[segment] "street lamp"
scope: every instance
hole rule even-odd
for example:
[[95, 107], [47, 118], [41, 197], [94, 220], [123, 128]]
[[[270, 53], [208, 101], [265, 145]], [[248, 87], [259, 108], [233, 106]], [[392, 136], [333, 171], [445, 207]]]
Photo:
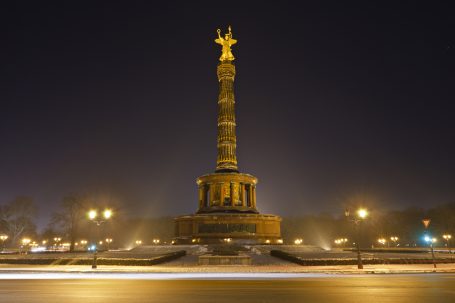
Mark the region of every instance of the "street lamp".
[[[101, 217], [98, 220], [98, 211], [94, 209], [89, 210], [89, 212], [87, 213], [89, 220], [96, 224], [98, 226], [99, 226], [104, 223], [112, 217], [113, 213], [111, 209], [106, 208], [103, 212]], [[96, 269], [97, 267], [97, 251], [98, 251], [96, 242], [95, 241], [93, 260], [92, 265], [92, 269]]]
[[424, 238], [425, 242], [429, 243], [431, 250], [433, 265], [434, 268], [436, 268], [435, 256], [434, 253], [433, 245], [436, 241], [437, 243], [437, 239], [433, 237], [428, 236], [430, 235], [425, 235]]
[[376, 241], [378, 241], [379, 244], [380, 242], [380, 244], [385, 246], [385, 245], [387, 241], [385, 238], [380, 238]]
[[449, 255], [451, 252], [451, 251], [450, 247], [449, 242], [452, 237], [453, 236], [449, 234], [445, 234], [442, 236], [446, 242], [446, 245], [448, 249]]
[[368, 216], [368, 212], [365, 208], [361, 208], [356, 211], [356, 216], [351, 216], [349, 209], [345, 211], [345, 215], [347, 219], [354, 223], [354, 224], [356, 228], [356, 234], [357, 240], [356, 238], [357, 257], [358, 269], [363, 269], [363, 265], [361, 257], [360, 248], [360, 230], [361, 222]]
[[27, 246], [30, 244], [31, 240], [30, 238], [23, 238], [21, 241], [22, 247], [26, 248], [25, 249], [25, 253], [27, 253], [28, 249]]
[[422, 222], [425, 228], [425, 232], [424, 237], [425, 242], [429, 243], [430, 244], [432, 257], [433, 267], [436, 268], [436, 266], [437, 268], [434, 254], [433, 243], [434, 243], [438, 240], [435, 238], [430, 237], [428, 233], [428, 228], [430, 224], [431, 220], [432, 219], [426, 218], [422, 220]]
[[334, 242], [337, 245], [344, 246], [348, 241], [348, 239], [346, 238], [337, 238], [339, 239], [335, 239]]
[[97, 211], [95, 210], [91, 210], [88, 212], [88, 216], [90, 220], [94, 220], [97, 216]]
[[113, 239], [111, 238], [106, 238], [105, 241], [107, 244], [107, 248], [109, 252], [110, 247], [110, 243], [112, 243]]
[[103, 216], [106, 220], [111, 218], [112, 217], [112, 213], [113, 214], [111, 209], [105, 209], [103, 213]]
[[393, 243], [394, 241], [395, 246], [399, 246], [397, 245], [397, 241], [400, 239], [396, 236], [392, 236], [391, 238], [390, 236], [390, 239]]
[[54, 239], [53, 239], [55, 243], [54, 246], [54, 250], [57, 250], [59, 243], [62, 239], [61, 237], [54, 237]]
[[368, 213], [366, 209], [360, 208], [362, 209], [358, 209], [357, 212], [357, 214], [360, 219], [365, 219], [368, 215]]
[[8, 235], [2, 234], [1, 236], [0, 234], [0, 239], [2, 242], [2, 252], [5, 248], [5, 242], [8, 238]]

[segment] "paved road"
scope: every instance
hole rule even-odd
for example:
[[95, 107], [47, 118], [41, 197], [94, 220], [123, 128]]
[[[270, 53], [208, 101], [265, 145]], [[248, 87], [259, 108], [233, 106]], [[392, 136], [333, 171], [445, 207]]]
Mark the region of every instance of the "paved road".
[[289, 278], [271, 279], [263, 278], [249, 279], [239, 278], [181, 279], [160, 280], [148, 279], [144, 276], [139, 279], [77, 279], [14, 279], [0, 281], [0, 302], [47, 302], [83, 303], [102, 302], [183, 302], [187, 303], [200, 302], [242, 303], [293, 302], [309, 302], [352, 303], [356, 302], [379, 303], [387, 302], [400, 303], [439, 302], [437, 303], [455, 302], [455, 274], [416, 274], [411, 275], [309, 275], [299, 278]]

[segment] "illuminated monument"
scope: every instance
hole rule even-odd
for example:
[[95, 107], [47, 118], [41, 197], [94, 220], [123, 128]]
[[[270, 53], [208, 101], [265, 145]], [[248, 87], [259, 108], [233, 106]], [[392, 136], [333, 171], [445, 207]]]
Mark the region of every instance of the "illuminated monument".
[[256, 192], [257, 178], [251, 175], [239, 172], [236, 158], [235, 105], [233, 84], [236, 72], [233, 62], [234, 58], [230, 48], [238, 41], [232, 38], [231, 27], [223, 39], [218, 28], [218, 38], [214, 41], [222, 46], [222, 53], [217, 69], [219, 88], [218, 107], [217, 164], [215, 172], [196, 178], [199, 192], [199, 206], [195, 215], [180, 216], [175, 219], [175, 242], [180, 243], [220, 243], [224, 242], [257, 243], [268, 243], [272, 244], [281, 243], [280, 226], [281, 220], [280, 216], [259, 214], [256, 205]]

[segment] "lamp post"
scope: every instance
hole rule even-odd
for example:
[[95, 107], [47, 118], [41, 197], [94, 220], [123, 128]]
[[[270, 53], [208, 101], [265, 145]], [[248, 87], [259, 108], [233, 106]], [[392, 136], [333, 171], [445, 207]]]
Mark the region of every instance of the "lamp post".
[[60, 240], [61, 242], [61, 237], [54, 237], [54, 239], [53, 239], [55, 244], [54, 245], [54, 250], [57, 250]]
[[112, 243], [113, 239], [111, 238], [106, 238], [105, 241], [107, 244], [107, 248], [108, 252], [110, 248], [110, 243]]
[[436, 265], [434, 252], [433, 245], [436, 241], [437, 243], [437, 239], [429, 236], [430, 235], [425, 235], [424, 240], [428, 243], [429, 243], [431, 250], [433, 265], [434, 268], [438, 267]]
[[[87, 214], [90, 221], [94, 223], [99, 227], [100, 225], [104, 223], [111, 218], [113, 214], [111, 209], [105, 209], [102, 214], [102, 218], [98, 219], [98, 211], [94, 209], [92, 209]], [[95, 244], [93, 257], [92, 268], [93, 269], [97, 269], [97, 253], [98, 249], [97, 248], [97, 244]]]
[[1, 236], [0, 234], [0, 239], [2, 242], [2, 251], [4, 251], [5, 247], [5, 242], [8, 238], [8, 235], [2, 234]]
[[27, 254], [28, 248], [29, 243], [30, 245], [31, 239], [29, 238], [24, 238], [21, 240], [22, 248], [23, 246], [25, 250], [24, 253]]
[[355, 215], [351, 215], [350, 211], [348, 210], [345, 211], [345, 215], [347, 219], [354, 223], [354, 225], [356, 229], [356, 237], [357, 261], [358, 269], [363, 269], [363, 265], [361, 257], [360, 246], [360, 230], [361, 222], [368, 216], [368, 212], [365, 208], [361, 208], [356, 211]]
[[395, 244], [393, 245], [398, 246], [397, 243], [397, 241], [400, 239], [396, 236], [392, 236], [391, 238], [390, 236], [390, 240]]
[[451, 254], [451, 249], [449, 243], [449, 242], [452, 237], [450, 234], [445, 234], [442, 236], [446, 242], [446, 245], [448, 249], [449, 254]]
[[80, 243], [82, 247], [83, 250], [84, 248], [85, 246], [86, 248], [87, 242], [88, 244], [87, 240], [80, 240]]
[[432, 257], [433, 267], [436, 268], [436, 263], [434, 254], [433, 243], [438, 239], [430, 237], [428, 234], [428, 229], [431, 222], [431, 220], [430, 218], [426, 218], [422, 220], [422, 222], [425, 228], [425, 234], [424, 238], [425, 242], [429, 243], [430, 245]]
[[339, 246], [344, 247], [348, 241], [348, 239], [346, 238], [337, 238], [339, 239], [335, 239], [334, 242], [337, 245], [341, 245]]
[[386, 246], [385, 245], [387, 242], [388, 241], [384, 238], [380, 238], [377, 240], [379, 244], [380, 243], [382, 246]]

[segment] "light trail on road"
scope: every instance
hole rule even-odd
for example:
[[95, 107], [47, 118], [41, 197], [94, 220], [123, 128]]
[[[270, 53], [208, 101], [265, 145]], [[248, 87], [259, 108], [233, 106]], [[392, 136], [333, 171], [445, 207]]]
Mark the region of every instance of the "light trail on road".
[[[183, 280], [187, 279], [192, 280], [214, 280], [218, 279], [223, 280], [257, 280], [280, 279], [316, 278], [333, 278], [342, 275], [336, 275], [320, 273], [109, 273], [103, 272], [99, 273], [95, 272], [84, 273], [78, 272], [12, 272], [7, 273], [0, 273], [0, 280], [43, 280], [47, 279], [51, 280], [56, 279], [104, 279], [137, 280]], [[354, 275], [358, 277], [363, 275]]]
[[[209, 273], [173, 274], [141, 273], [134, 274], [116, 273], [55, 273], [27, 274], [15, 273], [19, 279], [2, 279], [0, 285], [0, 302], [43, 303], [55, 302], [76, 303], [84, 302], [91, 303], [122, 303], [126, 302], [163, 303], [175, 302], [196, 303], [273, 303], [277, 302], [294, 303], [310, 302], [317, 303], [360, 303], [364, 302], [385, 303], [455, 303], [455, 274], [386, 274], [352, 275], [306, 274], [231, 274]], [[22, 279], [35, 276], [35, 279]], [[12, 275], [2, 274], [8, 278]]]

